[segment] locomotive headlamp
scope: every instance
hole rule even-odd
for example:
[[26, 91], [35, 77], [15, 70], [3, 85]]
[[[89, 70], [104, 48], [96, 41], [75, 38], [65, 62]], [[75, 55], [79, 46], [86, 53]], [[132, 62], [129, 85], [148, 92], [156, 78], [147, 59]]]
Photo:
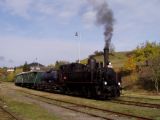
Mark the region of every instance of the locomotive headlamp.
[[119, 81], [118, 83], [119, 87], [121, 84]]
[[107, 83], [108, 82], [104, 81], [104, 85], [107, 85]]

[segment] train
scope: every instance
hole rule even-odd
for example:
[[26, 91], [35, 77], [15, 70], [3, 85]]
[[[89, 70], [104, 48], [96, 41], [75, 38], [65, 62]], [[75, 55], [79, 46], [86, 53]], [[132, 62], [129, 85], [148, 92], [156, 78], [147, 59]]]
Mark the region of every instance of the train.
[[110, 63], [108, 59], [109, 55], [109, 49], [105, 48], [104, 51], [104, 64], [96, 61], [95, 57], [90, 57], [87, 64], [86, 65], [79, 63], [72, 63], [63, 65], [62, 64], [58, 70], [42, 71], [34, 71], [24, 72], [17, 75], [16, 74], [15, 81], [15, 85], [20, 86], [28, 87], [43, 90], [48, 90], [54, 92], [65, 94], [80, 96], [83, 96], [89, 98], [103, 98], [103, 99], [119, 97], [121, 93], [121, 80], [119, 74], [115, 72]]

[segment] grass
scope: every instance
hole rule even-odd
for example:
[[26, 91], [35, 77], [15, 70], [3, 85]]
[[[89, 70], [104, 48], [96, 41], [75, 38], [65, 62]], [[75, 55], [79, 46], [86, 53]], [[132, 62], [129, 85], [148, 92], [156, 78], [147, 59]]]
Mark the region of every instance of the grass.
[[123, 96], [117, 99], [122, 100], [124, 100], [136, 102], [148, 103], [152, 104], [156, 104], [160, 105], [160, 100], [156, 99], [140, 98], [141, 97], [128, 97], [130, 96], [127, 97]]
[[121, 96], [128, 97], [133, 97], [143, 99], [157, 100], [160, 102], [160, 94], [154, 94], [156, 93], [152, 94], [154, 93], [150, 93], [147, 91], [141, 91], [143, 92], [137, 91], [139, 92], [134, 92], [127, 90], [128, 91], [123, 91], [123, 95]]
[[110, 103], [112, 102], [106, 101], [92, 100], [83, 98], [73, 97], [65, 95], [61, 95], [48, 93], [44, 93], [36, 91], [29, 91], [32, 92], [34, 94], [36, 94], [47, 97], [48, 98], [60, 100], [62, 100], [74, 103], [78, 103], [78, 104], [91, 106], [104, 109], [111, 110], [117, 112], [119, 112], [129, 114], [140, 116], [153, 119], [160, 119], [160, 111], [159, 111], [156, 109], [142, 107], [126, 105], [119, 104], [115, 103]]
[[[1, 98], [7, 105], [10, 111], [14, 112], [17, 115], [21, 118], [23, 118], [25, 120], [59, 120], [59, 118], [53, 114], [49, 113], [37, 105], [29, 103], [26, 103], [18, 101], [12, 100], [11, 98], [7, 97], [2, 96], [4, 97], [2, 98]], [[0, 97], [2, 97], [1, 95]]]
[[[160, 119], [160, 111], [157, 109], [148, 108], [144, 107], [140, 107], [128, 105], [124, 105], [115, 103], [111, 103], [110, 101], [103, 101], [87, 99], [83, 98], [75, 97], [64, 95], [50, 93], [37, 91], [24, 88], [16, 87], [17, 90], [24, 91], [34, 94], [42, 96], [44, 96], [51, 99], [62, 100], [66, 101], [83, 105], [86, 105], [104, 109], [111, 110], [117, 112], [118, 112], [135, 115], [153, 119], [157, 120]], [[10, 99], [7, 99], [7, 104], [12, 107], [11, 108], [12, 111], [16, 111], [16, 113], [20, 114], [32, 120], [37, 119], [43, 120], [45, 117], [45, 120], [51, 120], [58, 119], [58, 118], [47, 113], [43, 110], [40, 110], [40, 107], [37, 106], [32, 104], [15, 101], [11, 100], [11, 104], [9, 103]], [[135, 93], [127, 92], [122, 96], [133, 96], [133, 95], [138, 97], [141, 98], [141, 94]], [[147, 95], [145, 95], [145, 97], [142, 93], [142, 98], [144, 97], [151, 98]], [[158, 99], [156, 95], [154, 97], [152, 94], [152, 98], [157, 98], [158, 101]], [[151, 99], [150, 99], [150, 101], [155, 101]]]

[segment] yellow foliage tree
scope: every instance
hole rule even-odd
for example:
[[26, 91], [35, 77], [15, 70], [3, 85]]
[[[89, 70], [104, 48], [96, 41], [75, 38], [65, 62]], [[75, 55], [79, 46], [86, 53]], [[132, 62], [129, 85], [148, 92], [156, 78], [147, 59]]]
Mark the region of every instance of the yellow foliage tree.
[[136, 64], [134, 59], [133, 56], [129, 56], [127, 60], [124, 65], [125, 70], [129, 72], [132, 72], [136, 70]]

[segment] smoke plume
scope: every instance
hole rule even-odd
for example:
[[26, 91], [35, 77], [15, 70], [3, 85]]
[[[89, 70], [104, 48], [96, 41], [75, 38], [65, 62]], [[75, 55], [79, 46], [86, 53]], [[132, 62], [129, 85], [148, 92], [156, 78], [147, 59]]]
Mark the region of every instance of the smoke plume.
[[105, 42], [105, 48], [109, 48], [111, 41], [113, 30], [113, 26], [114, 22], [113, 13], [111, 9], [109, 8], [107, 3], [106, 0], [88, 0], [91, 5], [92, 5], [94, 10], [96, 11], [96, 22], [99, 26], [100, 25], [104, 26], [104, 30]]

